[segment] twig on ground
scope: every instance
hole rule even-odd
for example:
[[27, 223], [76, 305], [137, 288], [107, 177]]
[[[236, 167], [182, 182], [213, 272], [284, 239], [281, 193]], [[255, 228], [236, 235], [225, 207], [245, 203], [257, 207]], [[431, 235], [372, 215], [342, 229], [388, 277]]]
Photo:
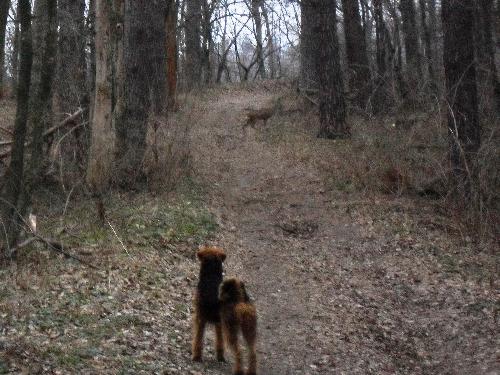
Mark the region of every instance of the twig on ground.
[[116, 237], [120, 243], [127, 255], [130, 255], [127, 249], [122, 241], [109, 221], [108, 219], [107, 221], [108, 225], [109, 225], [113, 232]]

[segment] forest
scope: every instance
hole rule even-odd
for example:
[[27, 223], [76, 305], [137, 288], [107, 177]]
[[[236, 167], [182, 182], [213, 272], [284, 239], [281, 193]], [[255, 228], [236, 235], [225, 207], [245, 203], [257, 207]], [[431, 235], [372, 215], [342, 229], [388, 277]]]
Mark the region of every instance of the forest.
[[[221, 257], [225, 279], [240, 285], [245, 302], [255, 306], [257, 325], [255, 354], [240, 341], [244, 362], [255, 355], [259, 375], [370, 374], [495, 374], [499, 372], [498, 348], [500, 305], [500, 0], [0, 0], [0, 374], [242, 374], [239, 356], [227, 331], [219, 332], [224, 309], [216, 314], [220, 322], [200, 335], [199, 298], [203, 298], [203, 248]], [[223, 306], [224, 285], [214, 289], [217, 306]], [[195, 352], [205, 343], [203, 357]]]

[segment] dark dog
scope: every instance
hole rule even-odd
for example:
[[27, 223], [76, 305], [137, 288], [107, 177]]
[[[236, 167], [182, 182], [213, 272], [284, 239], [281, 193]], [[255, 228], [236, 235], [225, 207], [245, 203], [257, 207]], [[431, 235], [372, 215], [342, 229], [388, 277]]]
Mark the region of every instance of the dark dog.
[[240, 331], [247, 344], [249, 354], [248, 367], [246, 375], [256, 375], [257, 366], [256, 349], [255, 349], [257, 330], [257, 316], [255, 306], [251, 303], [243, 282], [235, 278], [231, 278], [224, 281], [221, 286], [219, 295], [220, 303], [220, 314], [224, 336], [235, 358], [234, 375], [243, 375], [241, 355], [238, 342], [238, 335]]
[[211, 324], [215, 325], [217, 361], [224, 361], [224, 347], [220, 315], [220, 302], [218, 297], [219, 287], [222, 282], [223, 276], [223, 262], [226, 256], [222, 249], [215, 247], [201, 247], [197, 254], [199, 260], [201, 264], [198, 284], [194, 300], [193, 331], [192, 354], [193, 361], [201, 361], [203, 349], [203, 338], [206, 325]]

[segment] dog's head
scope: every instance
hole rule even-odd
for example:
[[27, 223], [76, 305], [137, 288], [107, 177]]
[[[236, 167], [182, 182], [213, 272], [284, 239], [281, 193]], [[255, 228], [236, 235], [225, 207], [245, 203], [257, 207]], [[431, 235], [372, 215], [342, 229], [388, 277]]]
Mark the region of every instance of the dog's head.
[[219, 295], [219, 299], [224, 303], [228, 303], [249, 302], [250, 300], [245, 288], [245, 284], [240, 280], [236, 278], [229, 278], [224, 281], [220, 287]]
[[199, 249], [197, 253], [198, 258], [201, 263], [201, 267], [211, 270], [214, 273], [222, 273], [222, 264], [226, 258], [226, 255], [223, 249], [213, 246], [204, 246]]

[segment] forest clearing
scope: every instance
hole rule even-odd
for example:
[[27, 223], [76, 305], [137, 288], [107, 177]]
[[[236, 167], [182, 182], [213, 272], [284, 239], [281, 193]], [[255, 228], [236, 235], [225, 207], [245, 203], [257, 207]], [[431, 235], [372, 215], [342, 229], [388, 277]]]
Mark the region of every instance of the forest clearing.
[[500, 374], [500, 76], [500, 0], [0, 0], [0, 374], [331, 375]]

